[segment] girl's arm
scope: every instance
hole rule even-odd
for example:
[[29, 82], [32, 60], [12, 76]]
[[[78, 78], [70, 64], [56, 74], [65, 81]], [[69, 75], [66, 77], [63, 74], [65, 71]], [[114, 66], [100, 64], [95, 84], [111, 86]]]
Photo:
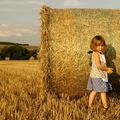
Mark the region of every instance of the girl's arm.
[[100, 59], [99, 53], [98, 52], [94, 52], [93, 55], [93, 57], [95, 61], [95, 63], [98, 69], [101, 69], [103, 71], [108, 71], [110, 69], [106, 66], [101, 64]]

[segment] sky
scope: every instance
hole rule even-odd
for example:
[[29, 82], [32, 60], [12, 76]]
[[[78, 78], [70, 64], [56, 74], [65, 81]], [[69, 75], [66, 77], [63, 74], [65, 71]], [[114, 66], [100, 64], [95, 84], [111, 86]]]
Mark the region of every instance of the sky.
[[68, 8], [95, 8], [114, 9], [120, 9], [120, 0], [0, 0], [0, 42], [10, 42], [21, 43], [26, 44], [35, 45], [39, 46], [40, 42], [40, 10], [43, 5], [46, 5], [53, 8], [63, 8], [61, 9]]

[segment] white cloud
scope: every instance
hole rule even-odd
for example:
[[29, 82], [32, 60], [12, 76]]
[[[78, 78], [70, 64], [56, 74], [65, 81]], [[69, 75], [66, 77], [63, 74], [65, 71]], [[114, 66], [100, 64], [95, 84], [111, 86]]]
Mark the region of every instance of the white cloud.
[[9, 31], [0, 31], [0, 37], [12, 37], [13, 36], [18, 37], [22, 37], [23, 35], [21, 33]]
[[21, 28], [17, 31], [21, 31], [19, 32], [26, 34], [31, 34], [35, 35], [36, 33], [36, 31], [32, 29], [26, 28]]
[[37, 30], [34, 29], [33, 26], [29, 26], [17, 25], [10, 25], [3, 23], [4, 24], [0, 24], [0, 37], [12, 37], [10, 36], [20, 37], [24, 36], [26, 34], [33, 35], [33, 36], [38, 34]]
[[21, 37], [24, 36], [20, 33], [19, 33], [14, 34], [18, 37]]

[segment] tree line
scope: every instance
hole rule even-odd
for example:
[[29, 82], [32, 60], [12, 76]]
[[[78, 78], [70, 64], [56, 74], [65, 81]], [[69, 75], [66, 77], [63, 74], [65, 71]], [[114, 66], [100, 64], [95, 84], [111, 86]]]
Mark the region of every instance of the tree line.
[[5, 60], [6, 57], [9, 57], [10, 60], [29, 60], [32, 55], [36, 60], [37, 58], [37, 52], [39, 52], [35, 49], [36, 50], [28, 50], [27, 48], [23, 47], [20, 45], [13, 45], [11, 46], [2, 48], [0, 52], [0, 60]]

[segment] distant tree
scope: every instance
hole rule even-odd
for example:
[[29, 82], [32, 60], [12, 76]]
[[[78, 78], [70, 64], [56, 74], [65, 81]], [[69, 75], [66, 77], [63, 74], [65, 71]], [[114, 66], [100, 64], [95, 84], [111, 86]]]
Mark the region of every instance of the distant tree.
[[0, 45], [22, 45], [29, 46], [29, 44], [23, 44], [19, 43], [7, 42], [0, 42]]
[[1, 57], [4, 61], [5, 57], [10, 57], [10, 53], [8, 49], [8, 47], [5, 47], [1, 49], [1, 54], [0, 52], [1, 55]]
[[0, 60], [2, 60], [2, 57], [0, 52]]
[[12, 45], [14, 46], [6, 47], [2, 48], [1, 53], [1, 54], [2, 59], [5, 59], [5, 57], [8, 57], [12, 60], [28, 60], [30, 58], [31, 54], [29, 50], [26, 50], [28, 49], [19, 45]]

